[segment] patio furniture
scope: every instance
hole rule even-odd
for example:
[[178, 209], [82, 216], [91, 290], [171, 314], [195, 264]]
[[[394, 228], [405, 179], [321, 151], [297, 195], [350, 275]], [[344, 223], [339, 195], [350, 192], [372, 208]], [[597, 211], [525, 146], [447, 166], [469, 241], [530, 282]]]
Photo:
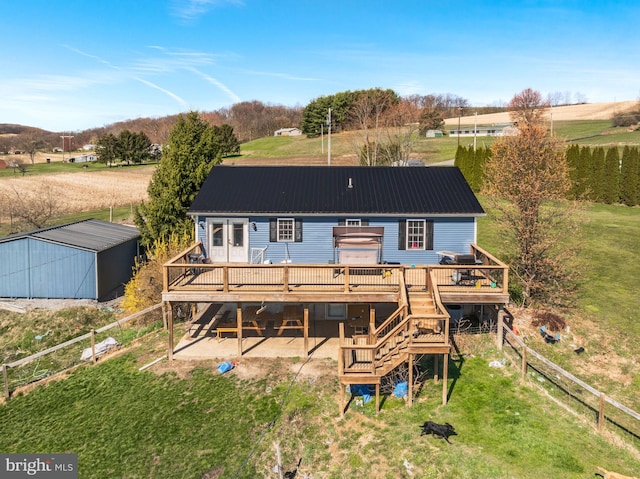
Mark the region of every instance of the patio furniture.
[[286, 305], [284, 308], [282, 319], [277, 325], [276, 323], [276, 328], [278, 331], [277, 335], [279, 336], [286, 330], [296, 330], [304, 331], [304, 327], [302, 317], [302, 310], [300, 306], [296, 305]]
[[256, 331], [258, 335], [262, 336], [263, 332], [266, 328], [266, 319], [260, 318], [257, 312], [260, 308], [259, 306], [249, 306], [242, 310], [242, 330], [251, 330]]

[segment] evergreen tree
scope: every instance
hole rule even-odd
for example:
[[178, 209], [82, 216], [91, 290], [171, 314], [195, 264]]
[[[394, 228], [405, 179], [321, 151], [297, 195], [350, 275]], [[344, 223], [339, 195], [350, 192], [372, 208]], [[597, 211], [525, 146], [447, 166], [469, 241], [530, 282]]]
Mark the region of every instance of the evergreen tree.
[[603, 181], [605, 158], [605, 153], [603, 147], [596, 147], [593, 151], [591, 157], [591, 163], [589, 181], [588, 180], [589, 188], [589, 199], [595, 202], [602, 202], [603, 198]]
[[111, 133], [108, 133], [99, 138], [96, 144], [96, 154], [99, 162], [111, 166], [111, 164], [119, 158], [118, 143], [117, 137]]
[[591, 148], [587, 146], [580, 148], [580, 154], [577, 165], [575, 176], [576, 177], [574, 190], [576, 199], [581, 199], [587, 197], [592, 193], [590, 191], [591, 179], [592, 153]]
[[632, 175], [636, 177], [636, 181], [635, 194], [632, 199], [634, 205], [640, 205], [640, 152], [638, 147], [632, 147], [630, 154], [630, 160]]
[[193, 222], [186, 214], [190, 205], [213, 166], [221, 162], [221, 150], [212, 126], [201, 118], [197, 112], [190, 112], [185, 116], [181, 115], [169, 135], [168, 141], [164, 148], [160, 162], [148, 187], [149, 201], [140, 205], [135, 214], [135, 222], [141, 233], [143, 245], [148, 246], [157, 241], [166, 241], [171, 234], [184, 235], [192, 235], [194, 230]]
[[239, 154], [240, 150], [240, 144], [236, 136], [235, 136], [233, 128], [229, 124], [224, 124], [220, 126], [213, 126], [214, 134], [220, 150], [221, 156], [225, 157]]
[[579, 181], [578, 181], [580, 154], [580, 147], [577, 145], [572, 145], [567, 148], [565, 155], [566, 155], [567, 165], [569, 169], [569, 175], [571, 182], [571, 188], [570, 197], [574, 199], [578, 198], [578, 187]]
[[462, 146], [458, 146], [455, 157], [454, 162], [454, 166], [458, 167], [466, 180], [469, 184], [471, 181], [471, 173], [472, 175], [471, 166], [469, 160], [467, 148]]
[[640, 175], [638, 161], [638, 151], [637, 147], [633, 147], [625, 146], [622, 155], [621, 175], [620, 186], [621, 194], [620, 194], [622, 203], [628, 206], [634, 206], [638, 204], [639, 197]]
[[620, 194], [619, 188], [620, 180], [620, 159], [617, 147], [613, 147], [608, 149], [606, 154], [603, 173], [602, 184], [602, 201], [606, 204], [613, 204], [619, 202]]

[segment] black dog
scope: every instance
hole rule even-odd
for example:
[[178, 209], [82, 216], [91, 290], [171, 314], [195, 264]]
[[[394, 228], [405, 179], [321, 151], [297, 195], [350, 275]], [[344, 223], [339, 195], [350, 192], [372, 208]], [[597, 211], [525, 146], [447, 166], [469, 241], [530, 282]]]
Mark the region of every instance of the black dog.
[[456, 433], [453, 426], [448, 423], [442, 424], [438, 424], [431, 421], [427, 421], [421, 426], [422, 430], [421, 435], [431, 434], [434, 437], [439, 437], [445, 439], [447, 443], [451, 444], [448, 437], [452, 435], [456, 435]]

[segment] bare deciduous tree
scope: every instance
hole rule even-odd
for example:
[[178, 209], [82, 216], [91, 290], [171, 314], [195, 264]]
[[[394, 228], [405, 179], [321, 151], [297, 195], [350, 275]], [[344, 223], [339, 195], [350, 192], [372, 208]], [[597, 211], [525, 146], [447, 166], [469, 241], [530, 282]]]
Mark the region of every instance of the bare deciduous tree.
[[536, 125], [542, 123], [545, 114], [549, 107], [549, 100], [543, 100], [541, 92], [527, 88], [513, 97], [507, 106], [512, 120], [518, 123], [519, 126], [524, 127], [531, 125]]
[[511, 255], [511, 269], [521, 288], [523, 305], [536, 303], [557, 304], [565, 302], [570, 298], [575, 274], [575, 251], [566, 240], [575, 235], [577, 204], [566, 201], [570, 186], [568, 168], [564, 152], [564, 142], [547, 134], [544, 125], [521, 126], [519, 135], [501, 137], [492, 145], [492, 155], [485, 165], [485, 178], [482, 192], [489, 195], [492, 208], [497, 214], [497, 222], [502, 231], [502, 237], [510, 241], [514, 251]]
[[61, 193], [58, 189], [47, 183], [43, 183], [37, 188], [30, 191], [20, 191], [13, 186], [2, 195], [1, 202], [5, 211], [5, 215], [11, 218], [13, 229], [25, 230], [26, 229], [39, 229], [47, 226], [50, 220], [61, 213], [63, 209], [63, 203]]

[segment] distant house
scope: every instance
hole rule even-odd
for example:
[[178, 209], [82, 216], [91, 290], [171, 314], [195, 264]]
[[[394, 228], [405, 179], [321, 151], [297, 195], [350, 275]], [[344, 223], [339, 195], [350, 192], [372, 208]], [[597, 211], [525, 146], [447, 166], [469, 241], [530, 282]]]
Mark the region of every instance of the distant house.
[[427, 138], [430, 138], [443, 137], [443, 132], [440, 130], [427, 130], [426, 135]]
[[117, 296], [124, 284], [130, 280], [135, 259], [139, 252], [138, 240], [140, 235], [137, 228], [93, 219], [33, 231], [0, 238], [0, 297], [11, 298], [64, 298], [105, 300]]
[[95, 150], [95, 145], [93, 144], [86, 144], [81, 148], [85, 151], [91, 151]]
[[88, 154], [84, 155], [80, 155], [68, 158], [68, 162], [71, 163], [81, 163], [86, 162], [97, 161], [97, 156], [94, 154]]
[[507, 123], [499, 123], [488, 125], [480, 125], [474, 126], [464, 125], [459, 128], [449, 129], [449, 137], [462, 137], [485, 136], [504, 136], [513, 134], [514, 127], [515, 123], [509, 122]]
[[274, 136], [298, 136], [302, 135], [302, 130], [299, 128], [294, 128], [296, 127], [292, 128], [282, 128], [274, 132]]

